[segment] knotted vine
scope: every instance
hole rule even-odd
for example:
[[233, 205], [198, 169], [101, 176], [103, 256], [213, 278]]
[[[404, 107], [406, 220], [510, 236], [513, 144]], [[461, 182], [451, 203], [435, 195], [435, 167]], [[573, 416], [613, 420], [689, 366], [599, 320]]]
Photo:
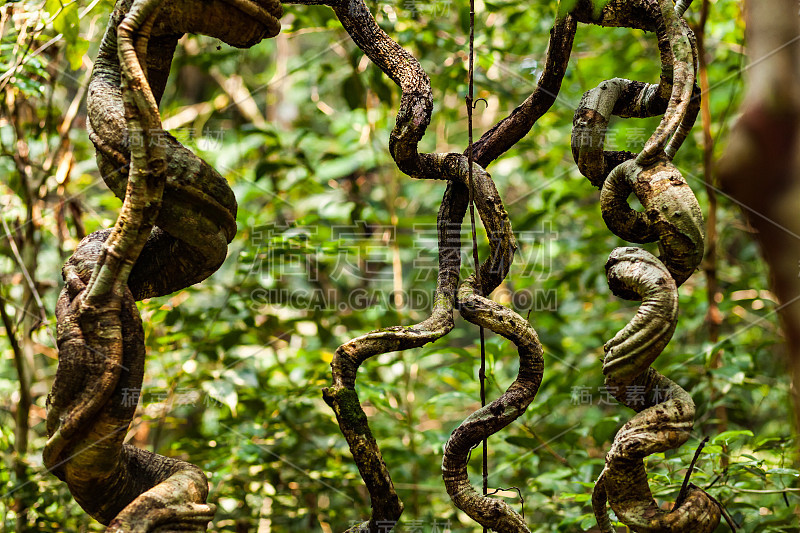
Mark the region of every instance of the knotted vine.
[[[689, 439], [694, 420], [695, 405], [685, 390], [650, 367], [667, 345], [676, 328], [678, 305], [677, 288], [691, 276], [703, 257], [704, 223], [696, 198], [672, 161], [696, 119], [700, 95], [694, 83], [697, 66], [697, 52], [693, 34], [681, 17], [689, 3], [660, 0], [651, 20], [657, 32], [662, 66], [661, 82], [655, 85], [614, 78], [585, 93], [575, 114], [572, 141], [573, 155], [582, 174], [601, 189], [601, 211], [608, 228], [619, 237], [634, 243], [658, 242], [660, 259], [640, 248], [619, 248], [613, 251], [605, 267], [612, 292], [621, 298], [643, 302], [634, 318], [604, 346], [603, 370], [606, 386], [619, 402], [638, 412], [617, 434], [592, 494], [592, 505], [602, 533], [614, 532], [607, 508], [608, 503], [622, 522], [636, 532], [713, 532], [719, 524], [722, 510], [716, 501], [696, 486], [685, 485], [671, 510], [659, 509], [650, 491], [643, 460], [649, 455], [679, 447]], [[639, 153], [603, 151], [603, 137], [611, 115], [639, 118], [664, 113], [662, 121]], [[626, 201], [633, 192], [644, 207], [641, 212], [631, 208]]]
[[[678, 287], [693, 273], [703, 255], [703, 221], [697, 201], [672, 160], [690, 130], [699, 109], [699, 93], [693, 88], [697, 54], [691, 32], [681, 17], [689, 2], [666, 0], [612, 0], [599, 9], [589, 0], [579, 0], [568, 12], [560, 8], [551, 32], [544, 71], [534, 92], [464, 153], [421, 153], [417, 148], [431, 120], [433, 101], [430, 80], [415, 57], [381, 30], [363, 0], [299, 0], [283, 2], [329, 5], [353, 41], [401, 90], [400, 106], [388, 145], [398, 169], [412, 178], [447, 181], [437, 219], [439, 267], [431, 316], [416, 325], [387, 327], [350, 340], [337, 348], [332, 361], [332, 382], [322, 395], [334, 413], [371, 498], [372, 515], [350, 531], [389, 531], [404, 510], [354, 387], [359, 367], [375, 355], [418, 347], [447, 335], [454, 328], [454, 313], [515, 343], [519, 357], [519, 374], [502, 395], [467, 417], [444, 444], [442, 478], [453, 503], [482, 526], [501, 532], [529, 532], [523, 517], [507, 503], [480, 493], [469, 483], [467, 464], [471, 449], [521, 416], [536, 397], [544, 372], [543, 348], [529, 320], [488, 298], [509, 273], [517, 246], [509, 217], [487, 167], [522, 138], [554, 102], [567, 67], [578, 22], [645, 29], [658, 35], [662, 75], [658, 85], [615, 78], [586, 93], [575, 115], [572, 146], [578, 168], [600, 191], [602, 216], [611, 231], [632, 243], [658, 242], [660, 260], [638, 248], [616, 249], [607, 265], [610, 287], [619, 297], [643, 300], [633, 320], [605, 346], [604, 374], [609, 388], [644, 387], [646, 402], [633, 406], [621, 391], [616, 398], [639, 413], [617, 434], [591, 499], [601, 530], [613, 531], [606, 504], [634, 531], [712, 532], [720, 519], [719, 507], [701, 490], [690, 485], [670, 512], [658, 509], [650, 493], [642, 458], [686, 443], [694, 420], [694, 404], [685, 391], [650, 367], [676, 329]], [[224, 178], [162, 129], [158, 110], [178, 38], [188, 32], [209, 35], [237, 47], [248, 47], [279, 32], [282, 8], [278, 0], [119, 0], [113, 11], [92, 76], [89, 93], [89, 135], [96, 148], [101, 175], [114, 193], [125, 201], [115, 227], [86, 237], [64, 267], [65, 286], [57, 305], [59, 368], [48, 403], [46, 466], [66, 484], [83, 509], [114, 531], [205, 531], [214, 513], [203, 471], [189, 463], [147, 452], [122, 443], [137, 405], [122, 401], [123, 391], [140, 389], [144, 370], [144, 338], [135, 300], [167, 294], [207, 279], [222, 263], [236, 231], [236, 201]], [[603, 151], [604, 131], [612, 114], [623, 117], [665, 116], [640, 153]], [[489, 255], [474, 273], [460, 280], [460, 228], [469, 204], [470, 190], [489, 241]], [[626, 204], [632, 191], [645, 209], [638, 213]]]
[[187, 31], [213, 35], [234, 46], [250, 46], [279, 31], [280, 3], [233, 0], [229, 3], [163, 2], [156, 0], [120, 0], [115, 6], [93, 70], [88, 97], [89, 135], [96, 147], [100, 171], [108, 186], [125, 201], [114, 229], [97, 231], [83, 239], [62, 270], [66, 284], [57, 303], [59, 365], [48, 403], [47, 429], [49, 437], [43, 456], [46, 467], [66, 483], [78, 503], [110, 531], [205, 531], [215, 509], [207, 502], [208, 484], [203, 470], [187, 462], [154, 454], [123, 442], [137, 405], [126, 396], [141, 389], [144, 369], [144, 333], [135, 300], [167, 294], [204, 280], [220, 266], [235, 232], [236, 201], [223, 176], [162, 130], [157, 106], [164, 89], [177, 40]]

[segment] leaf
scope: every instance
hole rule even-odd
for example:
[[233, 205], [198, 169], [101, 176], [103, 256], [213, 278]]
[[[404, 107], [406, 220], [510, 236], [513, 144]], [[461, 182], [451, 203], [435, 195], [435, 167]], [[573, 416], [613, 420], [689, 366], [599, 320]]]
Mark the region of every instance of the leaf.
[[599, 444], [609, 441], [613, 438], [621, 424], [617, 417], [605, 417], [596, 423], [592, 432], [596, 443]]
[[800, 471], [794, 469], [784, 468], [772, 468], [768, 470], [767, 469], [766, 474], [783, 475], [790, 475], [796, 477], [800, 477]]
[[722, 447], [717, 445], [708, 445], [702, 450], [706, 453], [711, 454], [721, 454], [723, 451]]
[[255, 372], [252, 368], [245, 365], [242, 365], [235, 368], [230, 368], [224, 371], [223, 375], [229, 382], [238, 387], [247, 387], [255, 389], [259, 387], [259, 384], [257, 376]]
[[586, 502], [591, 500], [591, 493], [560, 493], [560, 499], [571, 499], [577, 502]]
[[517, 436], [510, 436], [505, 439], [508, 443], [527, 449], [533, 449], [540, 446], [540, 442], [534, 438]]
[[458, 405], [460, 403], [470, 399], [469, 396], [462, 392], [454, 391], [450, 391], [431, 397], [428, 401], [428, 405], [447, 404], [454, 404]]
[[342, 86], [343, 95], [351, 110], [365, 107], [365, 88], [361, 79], [356, 72], [346, 79]]
[[207, 392], [210, 397], [226, 406], [230, 409], [233, 416], [236, 416], [236, 410], [238, 403], [238, 395], [234, 386], [231, 382], [221, 379], [217, 379], [212, 381], [203, 381], [202, 386], [203, 390]]
[[729, 430], [731, 431], [726, 431], [714, 437], [711, 442], [714, 444], [717, 444], [721, 442], [727, 444], [731, 441], [743, 436], [753, 437], [754, 435], [751, 431], [747, 430]]
[[82, 37], [78, 37], [75, 43], [66, 47], [65, 50], [66, 57], [72, 70], [77, 70], [82, 66], [83, 56], [89, 51], [89, 42]]
[[560, 0], [558, 7], [558, 13], [562, 16], [570, 12], [574, 8], [577, 3], [577, 0]]
[[52, 22], [54, 30], [62, 34], [68, 48], [76, 44], [78, 38], [80, 23], [78, 12], [78, 3], [74, 1], [63, 5], [59, 0], [48, 0], [46, 10], [50, 13], [56, 15]]
[[368, 69], [369, 75], [369, 87], [378, 97], [380, 101], [389, 106], [393, 106], [393, 100], [394, 92], [393, 87], [387, 83], [387, 79], [380, 69], [371, 65]]

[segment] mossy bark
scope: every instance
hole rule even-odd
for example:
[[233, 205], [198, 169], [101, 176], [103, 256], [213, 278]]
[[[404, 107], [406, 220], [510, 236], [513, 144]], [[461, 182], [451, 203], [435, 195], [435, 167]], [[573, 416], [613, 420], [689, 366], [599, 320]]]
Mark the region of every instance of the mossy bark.
[[236, 9], [221, 1], [201, 3], [182, 0], [119, 0], [113, 11], [92, 75], [88, 96], [89, 134], [97, 149], [99, 170], [107, 184], [124, 203], [114, 228], [93, 233], [82, 240], [62, 271], [66, 283], [57, 303], [59, 365], [48, 403], [47, 432], [50, 437], [43, 454], [45, 466], [66, 483], [79, 505], [113, 532], [205, 531], [215, 507], [207, 503], [208, 485], [204, 472], [190, 463], [138, 449], [123, 442], [138, 401], [144, 370], [144, 333], [135, 300], [169, 293], [205, 279], [218, 268], [235, 233], [236, 201], [222, 176], [163, 131], [157, 108], [178, 38], [186, 31], [199, 31], [239, 46], [249, 46], [279, 30], [280, 4], [231, 0]]

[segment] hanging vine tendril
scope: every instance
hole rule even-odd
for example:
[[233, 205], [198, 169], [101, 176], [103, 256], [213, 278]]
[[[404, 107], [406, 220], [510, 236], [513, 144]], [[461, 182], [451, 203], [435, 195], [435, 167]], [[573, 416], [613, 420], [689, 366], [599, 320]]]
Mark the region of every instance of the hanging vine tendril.
[[597, 482], [592, 497], [592, 503], [601, 531], [605, 533], [613, 532], [606, 505], [607, 501], [621, 521], [636, 532], [685, 532], [712, 533], [720, 522], [721, 508], [704, 491], [691, 484], [680, 494], [674, 508], [668, 512], [659, 508], [653, 498], [649, 488], [643, 460], [647, 456], [679, 447], [688, 440], [694, 423], [695, 405], [685, 390], [650, 367], [671, 339], [677, 323], [678, 301], [676, 284], [666, 267], [650, 253], [638, 248], [617, 248], [611, 254], [606, 266], [610, 289], [621, 298], [643, 301], [636, 316], [613, 338], [604, 345], [606, 356], [603, 363], [606, 386], [619, 402], [638, 413], [620, 429], [606, 458], [606, 465]]
[[[607, 508], [608, 503], [622, 522], [636, 532], [711, 533], [720, 522], [721, 510], [716, 501], [694, 485], [685, 486], [671, 511], [660, 510], [651, 494], [643, 461], [650, 454], [676, 448], [688, 441], [694, 421], [695, 405], [685, 390], [650, 367], [671, 339], [676, 327], [678, 306], [677, 287], [689, 278], [702, 260], [704, 248], [704, 225], [698, 201], [672, 161], [697, 117], [700, 94], [694, 83], [698, 54], [693, 34], [681, 17], [690, 3], [661, 0], [652, 12], [651, 27], [656, 29], [663, 72], [658, 86], [619, 78], [606, 81], [584, 95], [573, 119], [572, 151], [580, 172], [601, 189], [600, 204], [603, 219], [610, 230], [621, 238], [634, 243], [658, 242], [661, 260], [640, 248], [619, 248], [613, 251], [606, 266], [611, 291], [621, 298], [643, 301], [638, 312], [628, 325], [604, 346], [606, 354], [603, 364], [606, 386], [619, 402], [638, 412], [617, 434], [592, 496], [592, 505], [602, 533], [614, 532]], [[639, 153], [603, 151], [603, 141], [610, 116], [645, 117], [664, 114], [660, 124]], [[627, 199], [634, 192], [644, 210], [632, 210]]]
[[[685, 391], [650, 367], [675, 332], [678, 288], [693, 272], [703, 255], [703, 221], [697, 201], [671, 160], [691, 129], [699, 108], [699, 94], [694, 86], [697, 50], [692, 35], [682, 17], [689, 0], [610, 0], [599, 10], [591, 0], [577, 0], [566, 13], [560, 7], [551, 33], [543, 72], [534, 91], [523, 103], [471, 145], [469, 153], [420, 153], [417, 148], [430, 122], [434, 102], [429, 78], [415, 57], [383, 32], [362, 0], [297, 0], [284, 3], [329, 4], [356, 45], [401, 89], [401, 102], [388, 147], [398, 169], [413, 178], [447, 181], [437, 219], [439, 268], [431, 316], [416, 325], [387, 327], [350, 340], [337, 349], [332, 360], [332, 383], [322, 394], [334, 412], [371, 497], [372, 515], [350, 531], [388, 532], [404, 510], [354, 387], [359, 366], [375, 355], [418, 347], [443, 337], [454, 328], [454, 310], [471, 323], [489, 329], [515, 343], [519, 356], [519, 374], [503, 394], [465, 419], [452, 433], [444, 448], [442, 471], [445, 488], [456, 506], [481, 525], [502, 532], [529, 532], [523, 518], [506, 503], [478, 492], [468, 481], [467, 465], [471, 449], [521, 416], [535, 398], [544, 373], [543, 349], [531, 324], [517, 313], [487, 298], [509, 273], [517, 245], [502, 199], [486, 167], [522, 139], [554, 102], [567, 67], [578, 22], [645, 29], [657, 33], [662, 75], [658, 85], [614, 78], [585, 94], [575, 115], [571, 148], [580, 171], [601, 191], [601, 211], [610, 230], [631, 242], [658, 242], [661, 260], [636, 247], [614, 250], [607, 266], [610, 286], [621, 297], [643, 300], [638, 313], [607, 345], [603, 370], [609, 387], [640, 387], [646, 398], [636, 405], [621, 393], [616, 397], [638, 413], [617, 435], [591, 499], [602, 531], [612, 531], [607, 505], [635, 531], [711, 532], [719, 521], [719, 509], [703, 491], [689, 485], [669, 513], [654, 506], [642, 460], [646, 455], [680, 446], [688, 439], [695, 408]], [[96, 148], [101, 176], [124, 203], [115, 227], [86, 237], [64, 267], [65, 287], [57, 302], [59, 366], [48, 404], [46, 466], [68, 485], [77, 502], [112, 531], [204, 531], [214, 512], [204, 472], [190, 463], [152, 453], [122, 443], [137, 405], [124, 397], [141, 388], [144, 363], [143, 331], [135, 300], [170, 293], [206, 279], [219, 267], [236, 232], [236, 201], [223, 176], [162, 130], [158, 109], [178, 39], [187, 32], [209, 35], [237, 47], [248, 47], [279, 32], [282, 8], [278, 0], [118, 0], [102, 42], [88, 91], [89, 135]], [[664, 114], [661, 123], [639, 153], [605, 151], [602, 144], [610, 116], [646, 117]], [[474, 201], [487, 233], [490, 253], [475, 273], [460, 281], [461, 228], [470, 196], [468, 186], [474, 187]], [[626, 202], [632, 191], [645, 209], [637, 213]]]
[[216, 508], [207, 503], [208, 483], [202, 470], [190, 463], [149, 452], [124, 443], [127, 429], [134, 414], [143, 377], [145, 352], [143, 330], [135, 300], [167, 294], [203, 280], [216, 270], [225, 258], [227, 245], [236, 233], [236, 202], [223, 176], [162, 130], [157, 105], [164, 88], [176, 42], [186, 32], [204, 33], [244, 48], [278, 32], [281, 7], [277, 2], [241, 0], [204, 2], [143, 0], [120, 0], [114, 8], [90, 81], [88, 106], [90, 138], [96, 146], [101, 174], [114, 193], [125, 201], [114, 229], [96, 232], [83, 239], [62, 270], [66, 284], [57, 303], [59, 365], [48, 403], [47, 429], [49, 437], [43, 455], [45, 466], [66, 483], [79, 504], [112, 532], [204, 531]]

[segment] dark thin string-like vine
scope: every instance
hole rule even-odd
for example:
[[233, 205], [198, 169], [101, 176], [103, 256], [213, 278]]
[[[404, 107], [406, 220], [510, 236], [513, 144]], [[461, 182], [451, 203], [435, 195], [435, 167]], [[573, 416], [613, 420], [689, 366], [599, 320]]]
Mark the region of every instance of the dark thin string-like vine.
[[[474, 66], [474, 37], [475, 15], [475, 0], [470, 0], [469, 64], [468, 69], [468, 93], [466, 97], [466, 101], [468, 124], [468, 166], [469, 200], [473, 258], [475, 269], [477, 292], [482, 295], [482, 286], [477, 244], [474, 202], [473, 155]], [[479, 326], [481, 360], [479, 374], [481, 407], [486, 406], [485, 375], [486, 364], [485, 349], [485, 337], [484, 328]], [[484, 437], [482, 449], [482, 491], [485, 496], [488, 492], [488, 439]], [[488, 531], [484, 526], [483, 531]]]

